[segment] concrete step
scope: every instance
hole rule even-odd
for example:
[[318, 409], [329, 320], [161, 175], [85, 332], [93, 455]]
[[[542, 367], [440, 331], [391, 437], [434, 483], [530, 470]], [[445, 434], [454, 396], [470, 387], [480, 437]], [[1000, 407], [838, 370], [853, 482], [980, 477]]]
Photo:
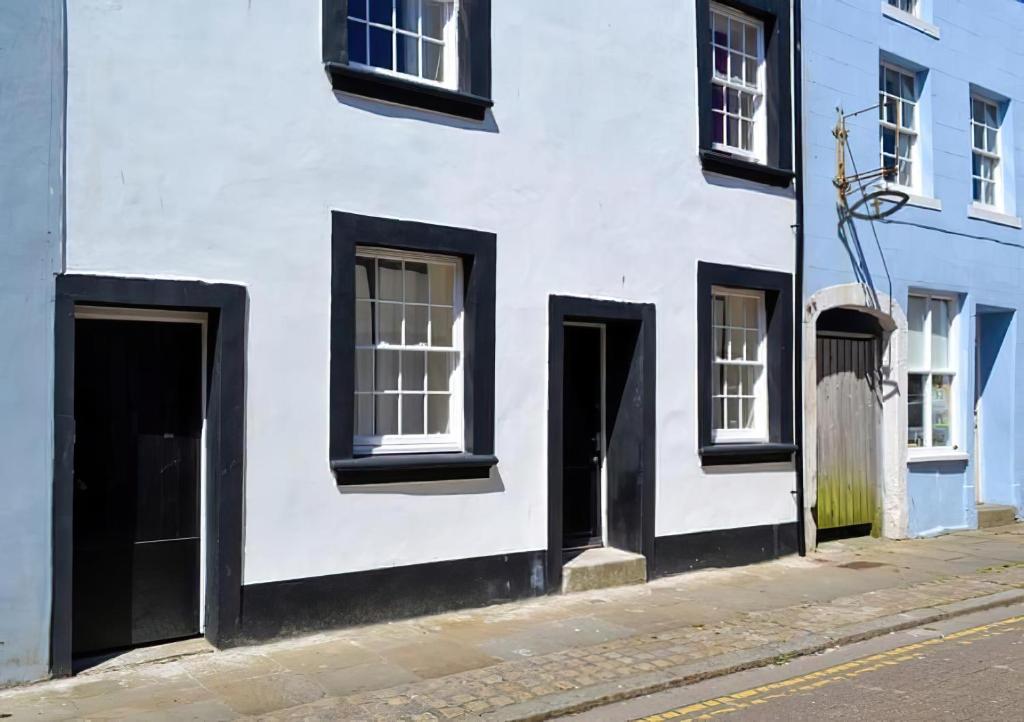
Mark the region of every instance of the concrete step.
[[978, 520], [978, 528], [981, 529], [1015, 524], [1017, 511], [1015, 507], [1006, 505], [986, 504], [977, 504]]
[[567, 593], [644, 583], [647, 579], [646, 558], [642, 555], [612, 548], [597, 548], [587, 550], [563, 566], [562, 592]]

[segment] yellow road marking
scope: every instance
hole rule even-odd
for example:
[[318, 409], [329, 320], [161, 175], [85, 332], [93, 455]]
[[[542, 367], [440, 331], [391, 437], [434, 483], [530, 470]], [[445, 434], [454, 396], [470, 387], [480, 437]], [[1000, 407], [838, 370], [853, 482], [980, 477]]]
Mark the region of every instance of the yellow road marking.
[[973, 640], [962, 639], [966, 637], [984, 638], [1002, 634], [1008, 626], [1024, 622], [1024, 615], [960, 631], [936, 638], [910, 644], [885, 652], [875, 654], [803, 675], [677, 708], [639, 719], [635, 722], [662, 722], [667, 719], [683, 722], [712, 719], [716, 716], [735, 712], [802, 692], [812, 691], [834, 682], [852, 679], [866, 673], [924, 658], [923, 650], [938, 644], [955, 642], [962, 645], [973, 645]]

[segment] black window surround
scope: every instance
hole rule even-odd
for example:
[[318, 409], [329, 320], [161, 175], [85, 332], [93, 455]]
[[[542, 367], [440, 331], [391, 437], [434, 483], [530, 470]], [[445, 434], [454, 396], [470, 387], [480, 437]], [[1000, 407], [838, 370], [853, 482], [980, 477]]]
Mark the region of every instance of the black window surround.
[[[789, 461], [797, 448], [793, 441], [793, 307], [792, 274], [699, 262], [697, 287], [698, 339], [698, 422], [699, 452], [704, 466]], [[769, 441], [757, 443], [717, 443], [713, 441], [711, 418], [712, 340], [712, 287], [721, 287], [764, 291], [765, 299]]]
[[[494, 452], [494, 378], [496, 237], [493, 233], [335, 211], [332, 215], [332, 287], [330, 389], [330, 463], [339, 485], [486, 478], [497, 461]], [[457, 453], [428, 453], [355, 455], [353, 440], [353, 423], [355, 340], [355, 265], [356, 245], [458, 256], [463, 266], [463, 294], [464, 451]]]
[[457, 20], [458, 70], [458, 89], [449, 89], [397, 75], [386, 75], [350, 64], [347, 43], [348, 0], [323, 0], [323, 60], [335, 90], [394, 103], [476, 120], [484, 120], [487, 111], [493, 104], [491, 97], [491, 0], [460, 0]]
[[711, 0], [696, 0], [699, 131], [700, 160], [705, 171], [737, 177], [776, 187], [788, 187], [794, 179], [792, 155], [791, 45], [790, 0], [716, 0], [717, 4], [735, 9], [763, 22], [766, 75], [765, 91], [767, 130], [767, 163], [759, 163], [712, 148], [711, 111], [711, 88], [713, 71], [711, 54], [710, 13]]

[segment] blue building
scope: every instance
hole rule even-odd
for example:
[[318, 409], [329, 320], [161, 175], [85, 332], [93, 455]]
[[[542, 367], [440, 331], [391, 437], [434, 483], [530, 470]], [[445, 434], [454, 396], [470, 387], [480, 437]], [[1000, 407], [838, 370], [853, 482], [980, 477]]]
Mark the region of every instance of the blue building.
[[[827, 530], [860, 526], [891, 537], [923, 536], [978, 526], [990, 514], [1020, 510], [1024, 474], [1024, 365], [1018, 324], [1024, 304], [1024, 234], [1021, 230], [1024, 115], [1022, 103], [1024, 7], [1012, 0], [847, 0], [808, 0], [803, 3], [804, 295], [804, 513], [808, 543]], [[857, 219], [847, 212], [859, 198], [883, 186], [905, 194], [907, 205], [884, 219]], [[843, 204], [834, 183], [843, 158], [847, 178], [860, 174]], [[837, 154], [835, 130], [843, 113], [847, 145]], [[859, 211], [884, 210], [867, 202]]]

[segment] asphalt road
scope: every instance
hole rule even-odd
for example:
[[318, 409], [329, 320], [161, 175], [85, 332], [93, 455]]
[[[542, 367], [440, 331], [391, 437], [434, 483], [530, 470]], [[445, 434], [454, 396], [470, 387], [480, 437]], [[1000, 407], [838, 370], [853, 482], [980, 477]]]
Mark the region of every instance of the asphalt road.
[[727, 719], [731, 722], [758, 720], [812, 721], [829, 720], [859, 720], [911, 722], [945, 720], [1024, 720], [1024, 606], [998, 609], [892, 635], [764, 669], [753, 670], [597, 709], [571, 718], [575, 722], [605, 722], [637, 719], [679, 722], [686, 720]]

